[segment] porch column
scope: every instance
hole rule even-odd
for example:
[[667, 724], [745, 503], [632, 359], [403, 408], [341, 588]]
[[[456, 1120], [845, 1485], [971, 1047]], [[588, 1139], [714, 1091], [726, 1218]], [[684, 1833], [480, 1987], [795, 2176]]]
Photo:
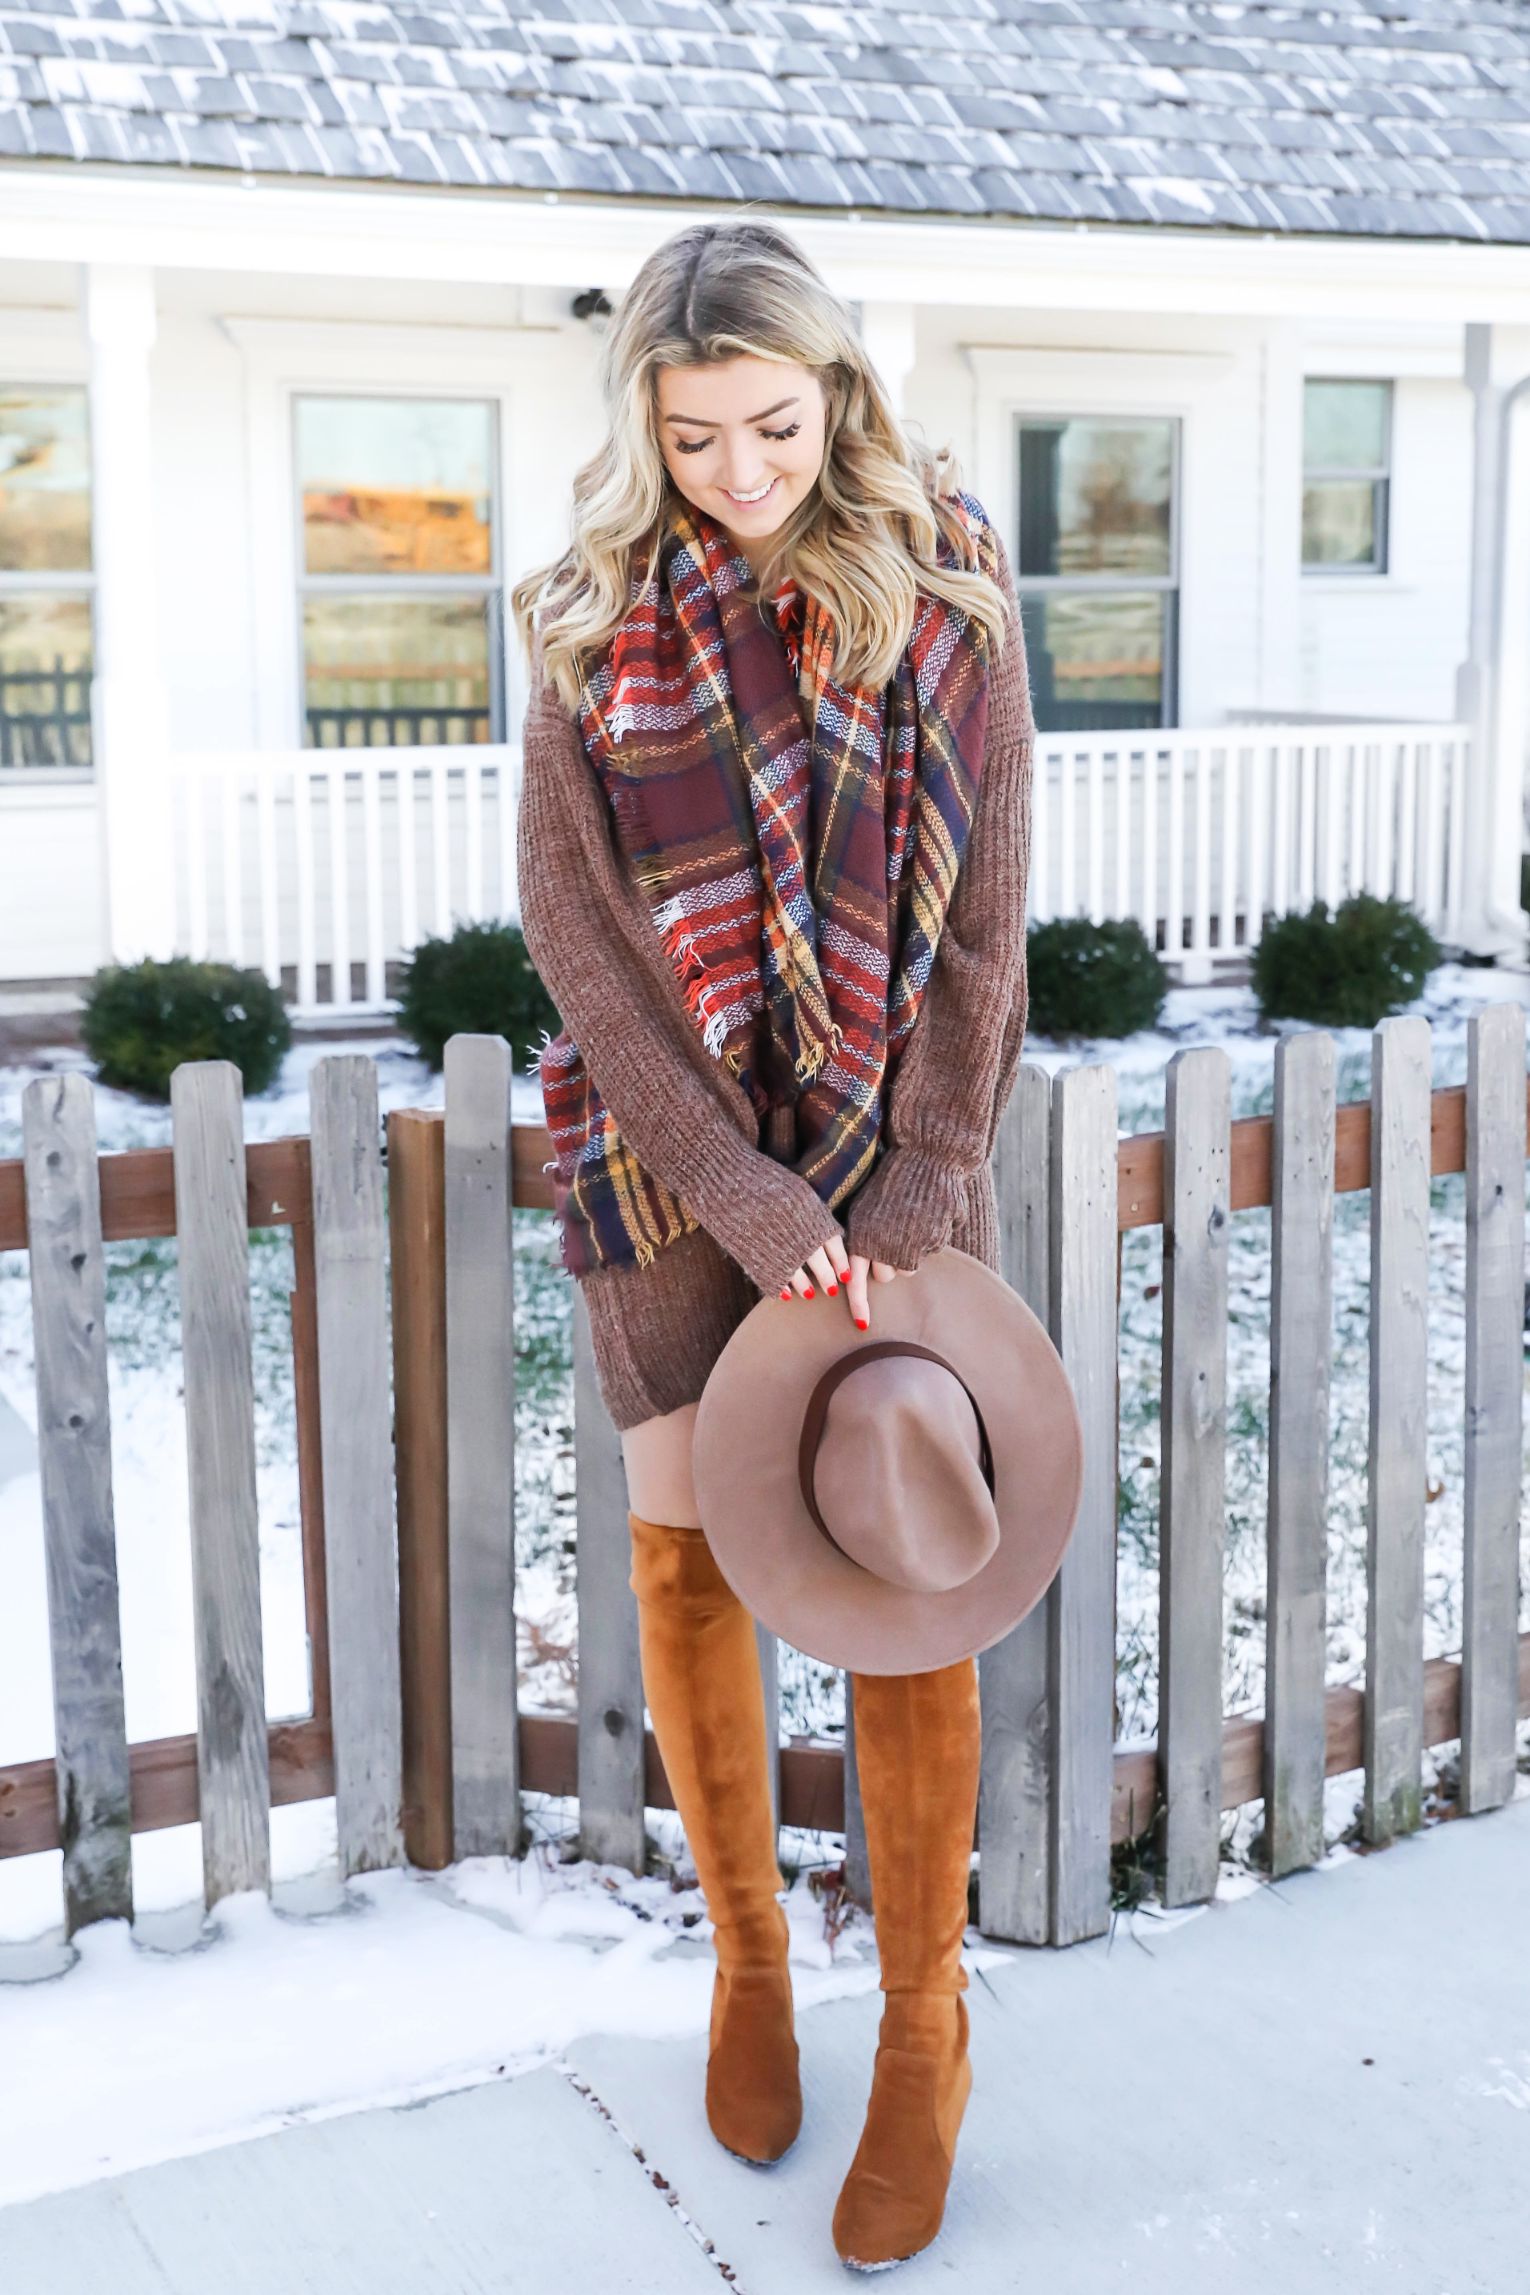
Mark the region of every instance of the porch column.
[[1527, 744], [1530, 740], [1530, 700], [1523, 657], [1530, 638], [1530, 450], [1525, 421], [1530, 372], [1509, 385], [1503, 380], [1493, 326], [1473, 323], [1465, 327], [1465, 380], [1474, 398], [1473, 506], [1469, 649], [1457, 675], [1457, 715], [1472, 728], [1473, 756], [1465, 794], [1463, 899], [1458, 931], [1463, 944], [1474, 953], [1523, 962], [1526, 951], [1526, 919], [1519, 902]]
[[88, 348], [95, 576], [95, 673], [93, 681], [93, 744], [103, 856], [103, 957], [118, 962], [171, 954], [175, 935], [174, 876], [168, 784], [168, 710], [160, 654], [150, 366], [157, 325], [153, 272], [139, 265], [82, 265], [82, 306]]
[[895, 411], [901, 416], [906, 412], [906, 386], [916, 358], [915, 307], [910, 301], [868, 301], [861, 305], [861, 329], [864, 346], [887, 391]]
[[1299, 320], [1271, 320], [1262, 342], [1262, 398], [1261, 447], [1263, 502], [1259, 563], [1259, 610], [1257, 639], [1256, 704], [1262, 710], [1291, 713], [1306, 706], [1302, 685], [1302, 510], [1305, 329]]

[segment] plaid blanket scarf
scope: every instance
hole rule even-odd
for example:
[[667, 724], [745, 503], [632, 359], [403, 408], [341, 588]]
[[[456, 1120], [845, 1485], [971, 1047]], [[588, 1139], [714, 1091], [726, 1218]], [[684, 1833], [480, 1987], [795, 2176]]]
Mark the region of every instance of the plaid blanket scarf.
[[[942, 600], [921, 594], [909, 645], [885, 689], [845, 686], [832, 677], [833, 623], [819, 601], [778, 593], [774, 630], [749, 594], [750, 567], [719, 525], [682, 503], [621, 625], [587, 679], [579, 717], [586, 753], [608, 796], [620, 845], [648, 902], [695, 1028], [748, 1092], [760, 1120], [760, 1147], [798, 1170], [833, 1209], [868, 1177], [878, 1156], [886, 1091], [915, 1024], [973, 817], [987, 725], [988, 632]], [[693, 1212], [629, 1151], [567, 1030], [539, 1054], [564, 1267], [576, 1277], [608, 1263], [650, 1263], [659, 1248], [700, 1224]], [[965, 493], [954, 496], [986, 572], [996, 572], [994, 533], [979, 503]]]

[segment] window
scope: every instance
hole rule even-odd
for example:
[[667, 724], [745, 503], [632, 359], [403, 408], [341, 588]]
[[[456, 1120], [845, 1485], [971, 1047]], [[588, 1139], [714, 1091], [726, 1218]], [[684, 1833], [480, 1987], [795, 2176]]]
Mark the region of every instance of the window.
[[1016, 570], [1038, 728], [1047, 732], [1158, 726], [1174, 723], [1177, 598], [1175, 501], [1179, 426], [1172, 418], [1068, 417], [1022, 418], [1019, 437], [1019, 546]]
[[93, 663], [91, 524], [87, 403], [84, 387], [0, 383], [0, 768], [89, 769], [91, 762], [90, 692]]
[[1383, 573], [1387, 565], [1392, 385], [1385, 381], [1310, 378], [1304, 388], [1303, 570], [1334, 573]]
[[488, 402], [415, 398], [304, 396], [296, 401], [296, 464], [299, 488], [301, 621], [305, 746], [467, 744], [502, 738], [502, 683], [492, 629], [499, 551], [495, 500], [494, 411]]

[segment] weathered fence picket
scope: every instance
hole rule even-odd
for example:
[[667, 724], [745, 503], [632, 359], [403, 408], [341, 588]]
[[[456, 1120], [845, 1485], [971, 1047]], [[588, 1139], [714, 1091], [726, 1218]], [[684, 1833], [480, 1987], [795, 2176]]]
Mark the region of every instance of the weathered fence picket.
[[1516, 1783], [1515, 1726], [1518, 1704], [1518, 1600], [1523, 1441], [1525, 1286], [1525, 1018], [1521, 1008], [1503, 1003], [1469, 1021], [1466, 1118], [1467, 1270], [1463, 1629], [1460, 1782], [1462, 1806], [1473, 1813], [1508, 1801]]
[[855, 1707], [853, 1677], [847, 1674], [844, 1683], [844, 1707], [843, 1829], [845, 1842], [845, 1889], [855, 1904], [872, 1907], [873, 1895], [869, 1855], [859, 1783], [855, 1734]]
[[599, 1393], [586, 1302], [578, 1295], [573, 1302], [576, 1483], [579, 1499], [577, 1571], [578, 1636], [578, 1777], [581, 1839], [587, 1856], [640, 1871], [644, 1848], [645, 1708], [640, 1666], [636, 1601], [630, 1584], [631, 1542], [621, 1441]]
[[446, 1099], [444, 1165], [448, 1515], [453, 1831], [456, 1856], [514, 1853], [520, 1834], [515, 1567], [515, 1403], [509, 1046], [498, 1036], [460, 1034], [449, 1040], [445, 1056]]
[[23, 1092], [23, 1133], [60, 1832], [67, 1934], [101, 1918], [132, 1917], [130, 1769], [124, 1704], [112, 1480], [105, 1311], [105, 1272], [92, 1089], [83, 1075], [37, 1078]]
[[172, 1075], [173, 1148], [187, 1429], [198, 1706], [198, 1780], [205, 1899], [210, 1906], [229, 1893], [270, 1887], [270, 1785], [263, 1661], [242, 1079], [231, 1061], [182, 1064]]
[[1053, 1334], [1077, 1397], [1083, 1431], [1084, 1473], [1080, 1509], [1049, 1602], [1049, 1669], [1053, 1699], [1054, 1782], [1049, 1821], [1050, 1933], [1054, 1943], [1073, 1942], [1104, 1931], [1109, 1922], [1114, 1723], [1117, 1478], [1117, 1102], [1115, 1073], [1109, 1067], [1085, 1065], [1054, 1079], [1050, 1193]]
[[1336, 1065], [1332, 1038], [1312, 1031], [1282, 1040], [1276, 1050], [1272, 1155], [1270, 1448], [1267, 1545], [1265, 1717], [1262, 1772], [1266, 1854], [1275, 1877], [1318, 1861], [1324, 1849], [1327, 1500], [1333, 1305], [1333, 1231]]
[[1230, 1212], [1230, 1072], [1225, 1051], [1205, 1048], [1180, 1051], [1169, 1064], [1164, 1158], [1162, 1440], [1159, 1581], [1159, 1768], [1164, 1801], [1162, 1899], [1169, 1907], [1205, 1899], [1215, 1891], [1219, 1860], [1223, 1715], [1222, 1685], [1228, 1267]]
[[[982, 1848], [979, 1875], [980, 1919], [985, 1933], [1018, 1942], [1044, 1943], [1049, 1933], [1049, 1809], [1052, 1787], [1049, 1592], [1007, 1637], [982, 1654], [979, 1662], [983, 1731], [979, 1826]], [[1052, 1085], [1045, 1069], [1023, 1062], [997, 1136], [994, 1175], [1002, 1273], [1045, 1324], [1051, 1320], [1050, 1146]]]
[[442, 1869], [453, 1857], [452, 1744], [448, 1578], [447, 1412], [444, 1202], [444, 1124], [423, 1110], [397, 1110], [389, 1115], [387, 1130], [394, 1406], [394, 1449], [398, 1523], [404, 1838], [410, 1861], [428, 1869]]
[[310, 1087], [311, 1154], [318, 1324], [321, 1449], [337, 1838], [341, 1869], [346, 1874], [391, 1866], [403, 1861], [398, 1569], [390, 1413], [383, 1185], [376, 1065], [360, 1054], [326, 1058], [316, 1065]]
[[1373, 1037], [1371, 1215], [1370, 1423], [1367, 1531], [1367, 1636], [1363, 1826], [1366, 1839], [1379, 1844], [1417, 1827], [1422, 1815], [1424, 1510], [1426, 1501], [1428, 1232], [1430, 1204], [1430, 1029], [1422, 1018], [1402, 1017], [1381, 1022]]

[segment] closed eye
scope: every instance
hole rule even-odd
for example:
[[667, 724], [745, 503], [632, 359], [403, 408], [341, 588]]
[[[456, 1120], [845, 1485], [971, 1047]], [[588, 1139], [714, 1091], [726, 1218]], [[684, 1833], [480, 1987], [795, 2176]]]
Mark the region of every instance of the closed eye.
[[[782, 429], [775, 430], [761, 427], [761, 436], [772, 441], [783, 442], [789, 440], [798, 434], [802, 425], [798, 419]], [[675, 439], [674, 443], [678, 452], [685, 454], [695, 454], [703, 451], [715, 443], [715, 436], [696, 440]]]

